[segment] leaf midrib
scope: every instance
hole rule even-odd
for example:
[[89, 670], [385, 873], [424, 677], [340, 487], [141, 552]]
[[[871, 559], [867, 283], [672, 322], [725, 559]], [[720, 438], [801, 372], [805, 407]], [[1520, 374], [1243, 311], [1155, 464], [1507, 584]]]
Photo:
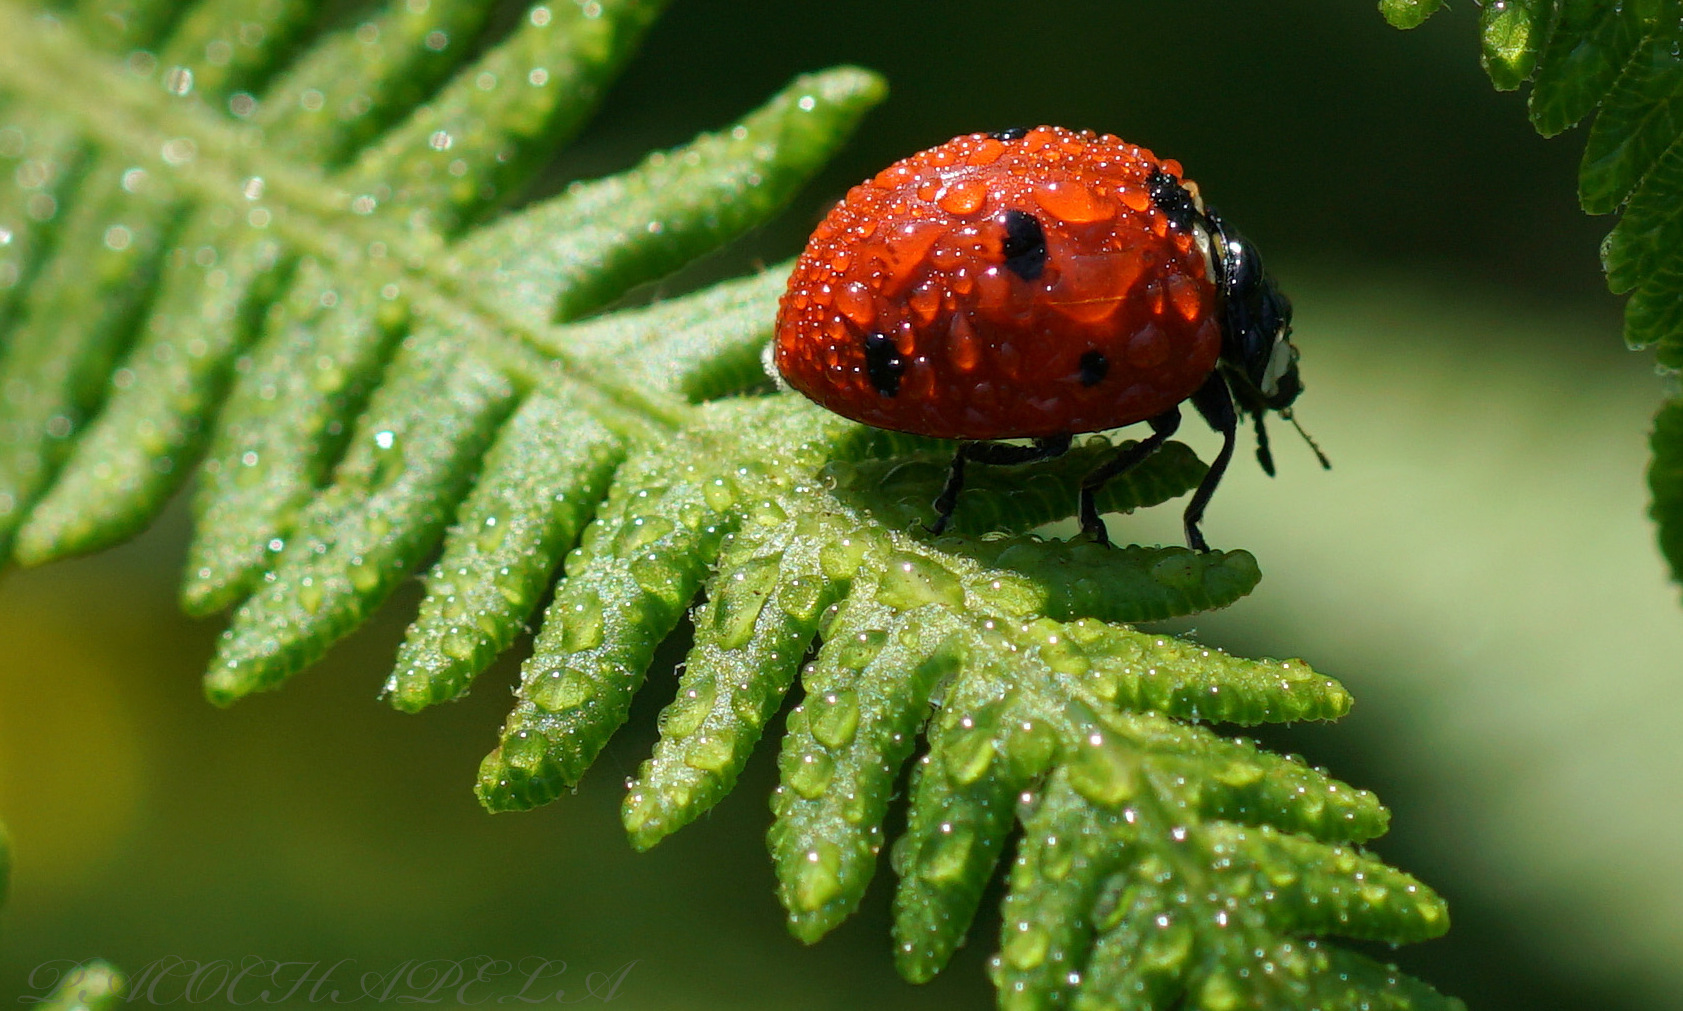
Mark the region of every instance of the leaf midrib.
[[[227, 203], [253, 176], [263, 179], [264, 197], [251, 205], [278, 207], [269, 226], [297, 248], [339, 265], [353, 265], [375, 286], [396, 280], [418, 310], [455, 325], [480, 345], [490, 362], [528, 387], [565, 378], [589, 408], [618, 433], [643, 443], [690, 424], [695, 408], [679, 399], [624, 383], [611, 372], [563, 349], [566, 341], [523, 322], [474, 293], [479, 284], [444, 267], [442, 236], [403, 230], [376, 216], [360, 217], [348, 209], [354, 196], [320, 174], [277, 157], [262, 146], [260, 128], [225, 122], [198, 105], [176, 101], [147, 77], [138, 77], [81, 41], [74, 29], [54, 19], [27, 15], [11, 0], [0, 0], [0, 36], [9, 40], [7, 60], [0, 60], [0, 84], [55, 110], [61, 117], [78, 123], [83, 134], [148, 159], [167, 183], [189, 190], [206, 204]], [[198, 153], [186, 165], [169, 165], [161, 156], [163, 145], [179, 138], [192, 142]], [[366, 253], [378, 242], [387, 254], [377, 260]]]

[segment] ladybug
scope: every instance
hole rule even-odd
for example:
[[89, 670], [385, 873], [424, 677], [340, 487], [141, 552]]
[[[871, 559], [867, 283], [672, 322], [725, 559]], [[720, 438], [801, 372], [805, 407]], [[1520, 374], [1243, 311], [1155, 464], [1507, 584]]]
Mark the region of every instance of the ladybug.
[[786, 382], [826, 409], [875, 427], [961, 441], [929, 529], [937, 534], [949, 523], [970, 462], [1005, 466], [1052, 458], [1069, 450], [1073, 435], [1147, 422], [1152, 434], [1092, 470], [1081, 482], [1079, 513], [1084, 533], [1108, 544], [1095, 496], [1106, 481], [1140, 464], [1175, 432], [1186, 400], [1225, 440], [1183, 514], [1188, 546], [1209, 551], [1198, 525], [1231, 459], [1241, 411], [1256, 420], [1258, 462], [1271, 477], [1275, 471], [1263, 421], [1269, 410], [1292, 422], [1291, 406], [1301, 391], [1289, 302], [1266, 272], [1255, 249], [1207, 206], [1179, 164], [1113, 136], [1044, 126], [962, 136], [896, 163], [852, 189], [817, 228], [795, 267], [778, 311], [774, 357]]

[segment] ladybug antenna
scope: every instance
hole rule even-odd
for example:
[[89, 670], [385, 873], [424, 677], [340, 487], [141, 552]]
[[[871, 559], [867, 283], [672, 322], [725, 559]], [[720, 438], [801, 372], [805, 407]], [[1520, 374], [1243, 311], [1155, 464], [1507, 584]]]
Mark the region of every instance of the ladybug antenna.
[[1276, 473], [1275, 467], [1265, 426], [1265, 409], [1258, 409], [1253, 412], [1257, 436], [1257, 445], [1256, 456], [1261, 469], [1270, 477], [1274, 477]]
[[1315, 441], [1296, 420], [1290, 408], [1280, 409], [1281, 416], [1291, 423], [1299, 434], [1313, 451], [1322, 467], [1327, 470], [1331, 469], [1330, 461]]

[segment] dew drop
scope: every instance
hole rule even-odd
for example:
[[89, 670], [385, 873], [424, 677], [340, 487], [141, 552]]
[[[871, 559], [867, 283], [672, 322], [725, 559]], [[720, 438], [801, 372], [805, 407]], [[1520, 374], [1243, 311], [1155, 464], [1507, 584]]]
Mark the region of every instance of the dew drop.
[[175, 138], [163, 143], [159, 154], [164, 162], [173, 167], [177, 167], [191, 163], [196, 157], [197, 151], [195, 142], [188, 138]]
[[814, 737], [827, 748], [838, 749], [845, 747], [852, 741], [859, 723], [860, 711], [856, 693], [850, 689], [841, 689], [822, 696], [812, 704], [809, 726]]
[[784, 777], [785, 783], [799, 795], [809, 800], [815, 800], [822, 796], [830, 785], [834, 771], [834, 761], [826, 754], [818, 750], [800, 754]]
[[190, 68], [183, 66], [175, 66], [165, 73], [163, 84], [166, 90], [170, 93], [177, 96], [186, 96], [192, 91], [194, 82], [193, 74]]

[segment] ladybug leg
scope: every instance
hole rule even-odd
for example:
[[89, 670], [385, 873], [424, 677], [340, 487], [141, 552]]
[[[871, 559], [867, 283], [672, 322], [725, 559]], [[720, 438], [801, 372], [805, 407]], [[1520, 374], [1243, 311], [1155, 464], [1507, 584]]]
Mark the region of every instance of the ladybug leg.
[[1099, 514], [1096, 502], [1097, 492], [1111, 479], [1134, 468], [1156, 451], [1178, 428], [1181, 419], [1178, 406], [1148, 420], [1153, 430], [1152, 435], [1120, 453], [1088, 474], [1082, 481], [1080, 493], [1079, 508], [1082, 530], [1100, 544], [1109, 545], [1108, 531]]
[[965, 467], [967, 460], [990, 465], [1018, 465], [1057, 457], [1068, 451], [1073, 437], [1065, 434], [1034, 439], [1032, 446], [1025, 446], [985, 442], [965, 442], [960, 445], [954, 456], [946, 485], [933, 504], [936, 514], [935, 522], [925, 528], [932, 534], [940, 534], [947, 526], [956, 507], [957, 499], [964, 485]]
[[1237, 429], [1237, 415], [1228, 385], [1219, 370], [1213, 373], [1191, 400], [1199, 413], [1213, 429], [1223, 436], [1223, 444], [1189, 503], [1184, 516], [1188, 547], [1205, 553], [1211, 550], [1198, 528], [1204, 512], [1234, 453]]

